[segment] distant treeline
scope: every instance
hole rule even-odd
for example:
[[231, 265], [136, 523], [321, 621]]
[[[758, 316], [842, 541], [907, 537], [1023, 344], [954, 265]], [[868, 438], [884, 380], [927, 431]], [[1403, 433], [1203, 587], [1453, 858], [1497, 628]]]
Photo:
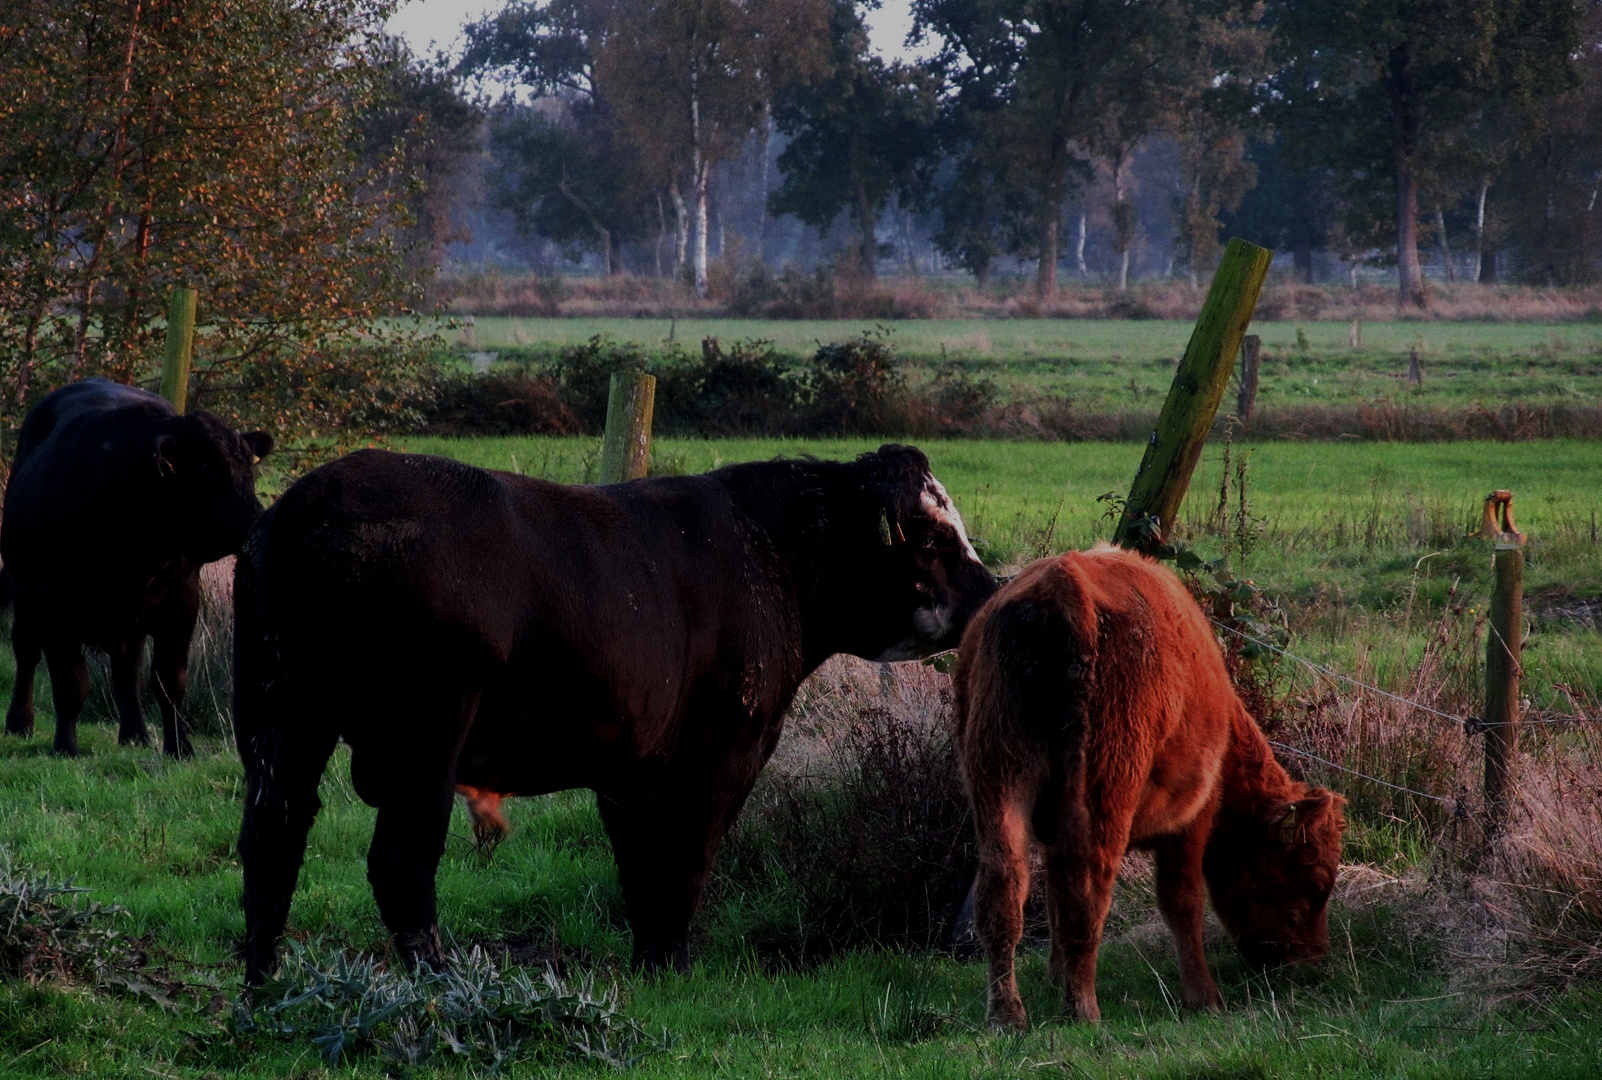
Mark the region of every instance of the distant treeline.
[[1266, 0], [913, 0], [914, 36], [934, 49], [923, 62], [886, 61], [869, 48], [862, 0], [517, 0], [469, 28], [467, 50], [449, 78], [490, 78], [531, 91], [533, 103], [487, 110], [488, 201], [574, 258], [591, 252], [609, 273], [683, 274], [705, 297], [716, 269], [713, 260], [763, 262], [783, 214], [827, 234], [849, 223], [855, 240], [811, 255], [832, 257], [836, 270], [868, 277], [885, 260], [917, 268], [916, 238], [984, 284], [1000, 265], [1033, 264], [1040, 292], [1053, 291], [1060, 271], [1087, 275], [1087, 242], [1102, 247], [1101, 273], [1122, 285], [1161, 229], [1166, 273], [1196, 277], [1211, 271], [1226, 231], [1292, 254], [1303, 280], [1313, 280], [1315, 262], [1395, 267], [1403, 304], [1424, 306], [1423, 260], [1449, 279], [1573, 285], [1602, 278], [1602, 2], [1598, 0]]

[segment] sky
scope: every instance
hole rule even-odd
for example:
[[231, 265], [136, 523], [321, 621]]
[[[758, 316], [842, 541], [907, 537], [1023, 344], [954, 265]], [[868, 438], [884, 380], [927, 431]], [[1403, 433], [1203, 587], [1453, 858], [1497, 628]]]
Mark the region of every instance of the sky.
[[[406, 40], [416, 56], [431, 56], [441, 47], [454, 54], [459, 47], [462, 27], [504, 6], [506, 0], [404, 0], [397, 12], [388, 22], [388, 29]], [[881, 7], [867, 13], [872, 47], [887, 58], [911, 58], [903, 44], [912, 22], [909, 0], [883, 0]]]

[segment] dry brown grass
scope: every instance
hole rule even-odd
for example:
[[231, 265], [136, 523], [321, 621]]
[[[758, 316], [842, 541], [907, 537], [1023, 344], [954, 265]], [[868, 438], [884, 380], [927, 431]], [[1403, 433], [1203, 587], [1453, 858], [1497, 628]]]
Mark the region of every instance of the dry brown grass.
[[[450, 314], [534, 317], [699, 317], [730, 316], [799, 319], [845, 318], [892, 319], [1014, 317], [1072, 318], [1195, 319], [1206, 293], [1180, 281], [1138, 282], [1126, 291], [1091, 283], [1069, 283], [1051, 297], [1037, 296], [1028, 282], [1007, 281], [982, 292], [966, 279], [806, 277], [800, 288], [749, 289], [750, 275], [722, 267], [712, 276], [712, 296], [702, 299], [678, 279], [645, 277], [571, 278], [482, 274], [440, 277], [432, 283], [430, 299]], [[1386, 285], [1304, 285], [1273, 278], [1264, 289], [1256, 314], [1263, 320], [1382, 320], [1548, 322], [1602, 319], [1602, 288], [1540, 288], [1520, 286], [1430, 285], [1430, 305], [1424, 310], [1398, 308], [1396, 289]]]

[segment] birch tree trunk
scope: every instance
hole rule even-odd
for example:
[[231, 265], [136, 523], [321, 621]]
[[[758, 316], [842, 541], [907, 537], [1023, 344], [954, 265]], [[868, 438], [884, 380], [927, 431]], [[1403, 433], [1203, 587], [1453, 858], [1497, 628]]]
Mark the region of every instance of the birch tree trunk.
[[1081, 279], [1088, 278], [1088, 270], [1085, 258], [1085, 252], [1087, 233], [1087, 212], [1081, 208], [1077, 222], [1075, 244], [1075, 254], [1077, 271]]
[[692, 69], [690, 102], [692, 146], [692, 171], [694, 190], [693, 252], [695, 289], [698, 296], [704, 299], [708, 294], [708, 208], [707, 193], [708, 171], [702, 139], [699, 85], [699, 72]]
[[670, 185], [670, 197], [675, 209], [675, 273], [681, 273], [687, 265], [689, 236], [689, 212], [676, 177]]
[[1485, 210], [1490, 181], [1482, 177], [1477, 196], [1474, 231], [1475, 237], [1475, 249], [1473, 279], [1478, 283], [1485, 283]]
[[1438, 244], [1443, 262], [1445, 277], [1448, 283], [1456, 283], [1456, 274], [1445, 226], [1443, 210], [1437, 208], [1434, 214]]

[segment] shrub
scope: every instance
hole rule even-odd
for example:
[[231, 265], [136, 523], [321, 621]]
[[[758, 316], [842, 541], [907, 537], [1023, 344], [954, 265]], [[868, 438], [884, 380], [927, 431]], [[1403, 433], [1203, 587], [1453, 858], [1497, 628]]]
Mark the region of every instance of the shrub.
[[441, 380], [424, 414], [422, 428], [429, 433], [447, 435], [576, 434], [585, 428], [577, 414], [564, 399], [562, 389], [554, 379], [513, 373], [491, 373], [484, 375], [465, 375]]
[[724, 910], [724, 924], [761, 957], [801, 961], [821, 959], [838, 950], [853, 947], [942, 947], [948, 940], [977, 866], [970, 812], [951, 737], [949, 679], [925, 668], [896, 677], [883, 673], [880, 694], [872, 694], [848, 676], [813, 688], [793, 718], [789, 760], [777, 760], [764, 774], [721, 853], [709, 907]]
[[664, 1045], [620, 1012], [615, 988], [597, 994], [590, 979], [573, 986], [548, 967], [538, 978], [521, 968], [503, 970], [477, 946], [465, 954], [453, 950], [447, 970], [406, 975], [385, 968], [369, 954], [319, 956], [316, 949], [291, 941], [277, 975], [258, 991], [255, 1007], [237, 1006], [232, 1023], [239, 1034], [311, 1040], [330, 1067], [347, 1057], [375, 1051], [408, 1066], [452, 1055], [477, 1068], [498, 1069], [517, 1060], [588, 1059], [624, 1068]]
[[646, 353], [635, 343], [619, 343], [601, 335], [595, 335], [583, 344], [566, 346], [559, 350], [557, 358], [550, 368], [550, 375], [561, 389], [562, 398], [586, 431], [598, 433], [604, 430], [611, 375], [619, 371], [645, 371], [648, 365]]
[[771, 342], [759, 339], [736, 341], [726, 353], [716, 337], [703, 340], [699, 360], [680, 355], [679, 362], [666, 365], [658, 372], [656, 410], [662, 421], [658, 428], [676, 433], [716, 436], [729, 435], [786, 434], [793, 425], [797, 385], [789, 364], [775, 353]]
[[889, 340], [889, 331], [882, 327], [844, 342], [819, 345], [804, 378], [803, 401], [807, 431], [818, 434], [840, 433], [894, 435], [908, 431], [908, 395]]

